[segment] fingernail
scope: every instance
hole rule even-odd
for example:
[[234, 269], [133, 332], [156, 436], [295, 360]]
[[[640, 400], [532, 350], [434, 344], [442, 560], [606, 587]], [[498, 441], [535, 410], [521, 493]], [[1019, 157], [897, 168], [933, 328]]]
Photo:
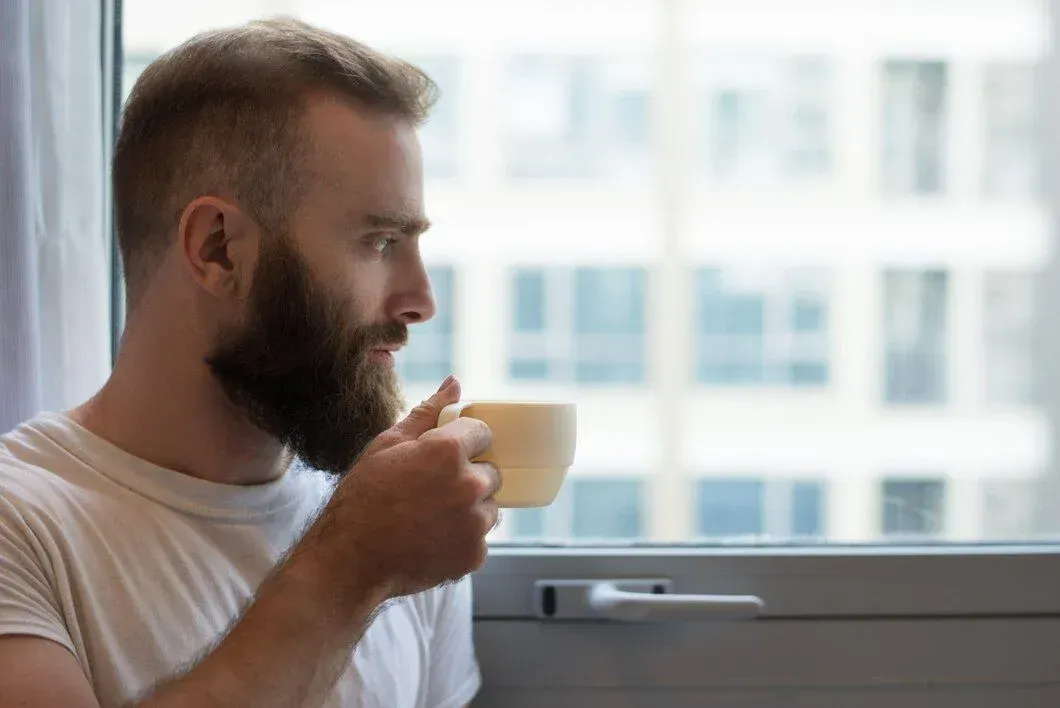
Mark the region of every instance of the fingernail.
[[451, 374], [443, 381], [438, 390], [439, 393], [447, 389], [455, 380], [455, 375]]

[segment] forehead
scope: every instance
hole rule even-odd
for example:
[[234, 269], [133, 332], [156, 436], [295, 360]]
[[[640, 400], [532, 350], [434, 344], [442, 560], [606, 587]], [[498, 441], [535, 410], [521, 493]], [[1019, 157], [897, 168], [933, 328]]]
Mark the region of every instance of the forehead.
[[414, 127], [406, 120], [398, 116], [379, 114], [357, 108], [341, 98], [324, 95], [310, 99], [305, 115], [304, 124], [310, 148], [307, 165], [313, 183], [310, 190], [325, 198], [329, 197], [342, 201], [344, 208], [363, 207], [366, 211], [403, 212], [421, 213], [422, 209], [422, 161], [419, 144]]

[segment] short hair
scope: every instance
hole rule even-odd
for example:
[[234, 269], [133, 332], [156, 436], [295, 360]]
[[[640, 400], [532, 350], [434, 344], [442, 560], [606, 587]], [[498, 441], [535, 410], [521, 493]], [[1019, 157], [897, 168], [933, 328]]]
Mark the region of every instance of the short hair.
[[308, 142], [301, 123], [309, 97], [321, 93], [335, 93], [365, 111], [398, 116], [418, 127], [425, 120], [438, 95], [437, 86], [424, 72], [407, 62], [383, 54], [345, 36], [285, 17], [200, 33], [152, 62], [136, 81], [124, 108], [114, 153], [112, 174], [117, 238], [124, 267], [127, 298], [133, 301], [163, 258], [185, 206], [203, 194], [232, 195], [265, 229], [282, 229], [302, 198]]

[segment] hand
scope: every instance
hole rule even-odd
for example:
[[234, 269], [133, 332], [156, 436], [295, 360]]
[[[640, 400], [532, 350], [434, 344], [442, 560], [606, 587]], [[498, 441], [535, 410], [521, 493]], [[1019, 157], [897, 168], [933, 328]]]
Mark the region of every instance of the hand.
[[487, 451], [493, 436], [484, 422], [461, 417], [440, 428], [436, 428], [441, 409], [460, 400], [460, 383], [451, 377], [432, 395], [395, 426], [377, 437], [338, 487], [323, 516], [319, 541], [333, 546], [328, 558], [359, 577], [349, 579], [355, 586], [379, 588], [386, 599], [418, 592], [461, 577], [483, 565], [487, 554], [486, 535], [498, 522], [498, 508], [493, 497], [500, 484], [499, 472], [489, 463], [471, 463], [471, 459]]

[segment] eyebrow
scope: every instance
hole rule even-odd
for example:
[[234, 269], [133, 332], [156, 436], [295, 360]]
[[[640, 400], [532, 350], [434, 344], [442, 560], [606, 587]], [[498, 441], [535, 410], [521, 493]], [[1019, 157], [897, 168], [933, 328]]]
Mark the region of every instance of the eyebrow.
[[398, 212], [388, 212], [376, 214], [367, 214], [362, 219], [363, 225], [368, 228], [397, 230], [408, 236], [417, 236], [427, 231], [431, 226], [429, 220], [416, 215]]

